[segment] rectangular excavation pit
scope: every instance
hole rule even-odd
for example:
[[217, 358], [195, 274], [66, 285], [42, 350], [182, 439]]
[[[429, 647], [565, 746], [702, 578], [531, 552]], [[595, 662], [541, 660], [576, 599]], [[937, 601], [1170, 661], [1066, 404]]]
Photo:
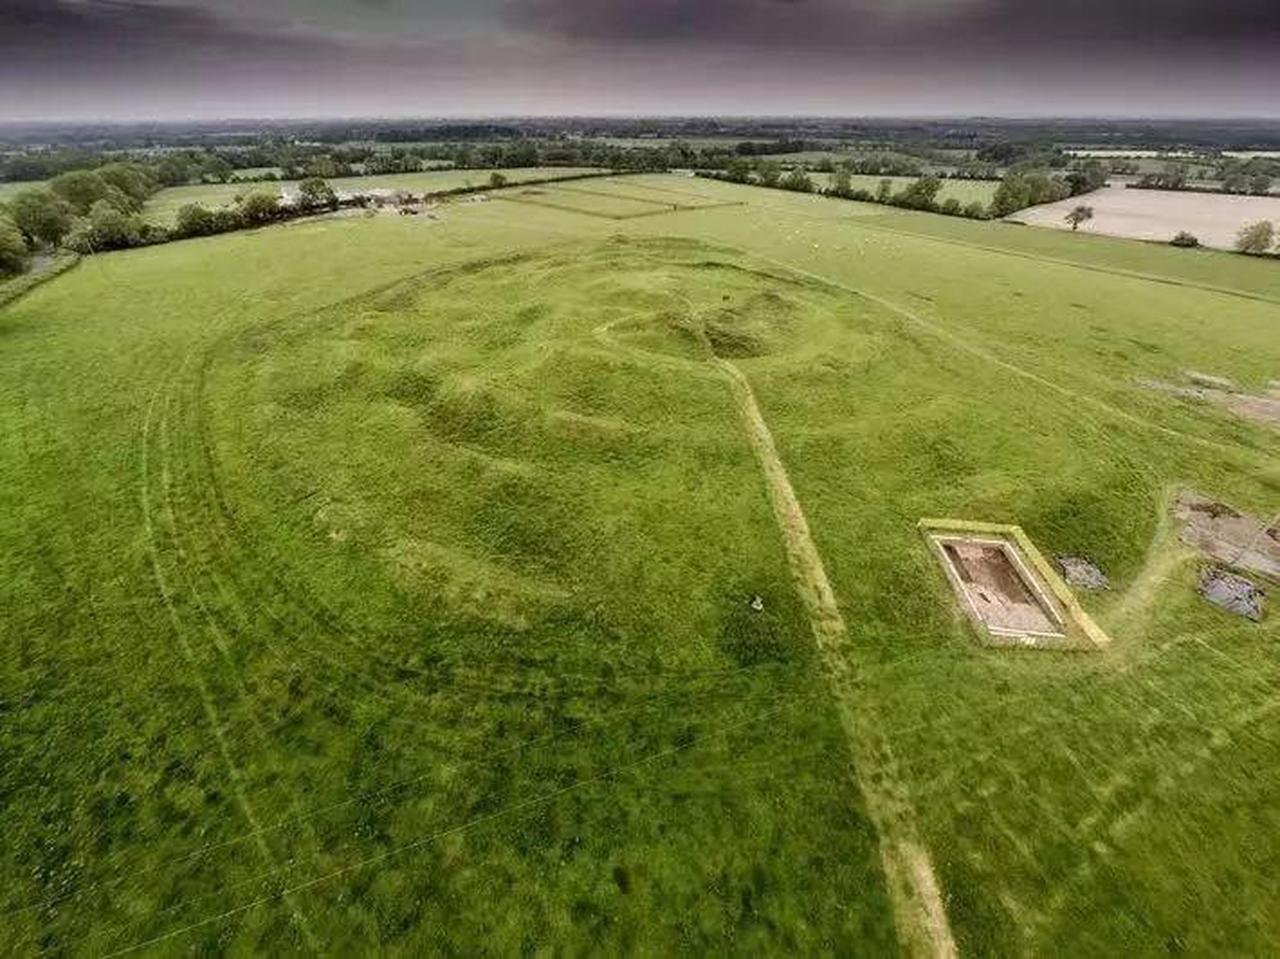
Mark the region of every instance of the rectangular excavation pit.
[[1052, 649], [1092, 649], [1106, 645], [1110, 641], [1081, 608], [1068, 587], [1035, 548], [1019, 527], [950, 520], [925, 520], [920, 525], [959, 602], [985, 644], [996, 646], [1017, 646]]

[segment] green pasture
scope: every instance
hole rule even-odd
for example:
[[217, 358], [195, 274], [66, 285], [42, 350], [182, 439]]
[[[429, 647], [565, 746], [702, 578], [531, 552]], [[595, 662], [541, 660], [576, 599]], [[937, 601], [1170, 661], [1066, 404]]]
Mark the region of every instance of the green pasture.
[[[233, 204], [236, 197], [255, 192], [264, 192], [283, 195], [296, 190], [298, 181], [264, 181], [218, 184], [198, 184], [162, 189], [148, 201], [143, 212], [150, 222], [165, 225], [172, 223], [180, 207], [193, 203], [215, 208]], [[415, 193], [423, 193], [486, 185], [495, 171], [489, 170], [449, 170], [336, 178], [327, 181], [339, 192], [359, 192], [373, 190], [403, 190]], [[512, 183], [534, 180], [574, 177], [597, 171], [587, 168], [559, 167], [523, 168], [498, 171]]]
[[[975, 201], [988, 206], [994, 197], [999, 184], [993, 181], [950, 179], [943, 179], [941, 188], [936, 197], [938, 204], [955, 197], [963, 206]], [[893, 194], [899, 192], [919, 178], [913, 177], [880, 177], [868, 175], [854, 175], [850, 177], [852, 189], [870, 191], [874, 196], [878, 191], [881, 180], [886, 179], [891, 182]], [[820, 189], [829, 189], [833, 182], [833, 174], [813, 173], [811, 176]]]
[[[90, 258], [0, 310], [0, 607], [6, 611], [0, 685], [0, 908], [8, 953], [105, 955], [132, 948], [159, 954], [893, 954], [899, 939], [874, 829], [760, 472], [718, 357], [748, 377], [821, 553], [849, 634], [847, 660], [892, 752], [962, 955], [1266, 954], [1280, 937], [1277, 620], [1236, 621], [1196, 597], [1197, 560], [1179, 551], [1165, 512], [1170, 491], [1185, 484], [1267, 517], [1280, 512], [1277, 435], [1214, 408], [1136, 386], [1194, 368], [1258, 387], [1280, 376], [1280, 284], [1271, 264], [1218, 254], [949, 218], [706, 180], [650, 175], [501, 192], [489, 203], [452, 203], [439, 221], [389, 217], [318, 220]], [[1044, 554], [1084, 553], [1106, 568], [1114, 588], [1079, 599], [1116, 642], [1107, 652], [1062, 654], [987, 648], [977, 644], [915, 526], [926, 515], [1022, 525]], [[858, 768], [863, 788], [879, 789], [885, 770]]]

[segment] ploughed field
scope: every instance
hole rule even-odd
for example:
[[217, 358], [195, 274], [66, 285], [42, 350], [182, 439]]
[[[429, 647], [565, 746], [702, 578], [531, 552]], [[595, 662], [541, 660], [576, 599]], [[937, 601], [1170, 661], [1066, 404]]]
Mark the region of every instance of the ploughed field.
[[1029, 225], [1071, 229], [1064, 217], [1077, 206], [1083, 204], [1094, 208], [1094, 217], [1080, 226], [1080, 231], [1167, 243], [1180, 232], [1190, 232], [1205, 246], [1227, 250], [1233, 249], [1240, 230], [1245, 226], [1263, 220], [1280, 221], [1280, 196], [1248, 196], [1213, 193], [1135, 189], [1116, 184], [1083, 196], [1030, 208], [1012, 215], [1009, 219]]
[[[1142, 386], [1194, 368], [1261, 390], [1280, 375], [1280, 274], [1259, 260], [937, 217], [670, 175], [505, 190], [489, 203], [447, 203], [437, 218], [322, 219], [96, 257], [0, 310], [1, 607], [5, 611], [0, 679], [0, 919], [8, 952], [511, 952], [882, 953], [951, 936], [962, 954], [1263, 953], [1280, 937], [1280, 714], [1277, 618], [1232, 618], [1195, 595], [1203, 560], [1178, 544], [1169, 507], [1187, 487], [1267, 518], [1280, 511], [1277, 433], [1221, 407]], [[1093, 654], [1000, 649], [981, 645], [916, 525], [926, 515], [1021, 525], [1046, 555], [1086, 555], [1108, 574], [1111, 590], [1077, 595], [1114, 643]], [[797, 527], [776, 518], [777, 492], [735, 375], [749, 386], [820, 557], [844, 630], [836, 642], [797, 574]], [[894, 881], [899, 829], [923, 849], [946, 914], [917, 929]]]

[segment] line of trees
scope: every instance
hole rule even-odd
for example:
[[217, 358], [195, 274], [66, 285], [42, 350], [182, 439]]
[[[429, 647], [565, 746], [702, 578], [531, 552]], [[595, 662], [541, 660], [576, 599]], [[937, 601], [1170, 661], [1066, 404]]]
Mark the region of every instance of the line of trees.
[[144, 202], [160, 187], [150, 170], [139, 164], [116, 162], [90, 170], [74, 170], [58, 174], [45, 186], [21, 191], [8, 202], [0, 214], [0, 272], [15, 273], [24, 270], [34, 252], [62, 247], [79, 252], [121, 248], [150, 241], [153, 229], [139, 216]]
[[938, 203], [937, 196], [944, 183], [938, 176], [921, 176], [895, 192], [893, 179], [882, 177], [875, 192], [852, 186], [853, 164], [840, 164], [832, 175], [832, 186], [820, 191], [808, 171], [798, 166], [786, 171], [776, 159], [765, 159], [752, 166], [744, 161], [732, 164], [725, 172], [707, 172], [699, 175], [740, 183], [752, 183], [765, 187], [805, 193], [821, 192], [826, 195], [844, 199], [885, 204], [905, 208], [979, 219], [990, 218], [987, 208], [979, 202], [964, 203], [953, 197]]
[[[109, 251], [259, 226], [279, 220], [337, 209], [340, 204], [336, 192], [323, 177], [311, 176], [300, 181], [297, 200], [286, 205], [276, 193], [250, 192], [238, 198], [233, 206], [212, 210], [194, 203], [179, 210], [172, 229], [148, 222], [140, 215], [145, 201], [167, 184], [160, 171], [174, 159], [169, 156], [156, 165], [117, 161], [91, 170], [73, 170], [58, 174], [45, 185], [21, 191], [0, 207], [0, 276], [25, 272], [35, 253], [62, 249], [84, 254]], [[440, 196], [504, 187], [507, 178], [495, 170], [486, 185], [441, 191]], [[367, 205], [368, 198], [357, 195], [348, 205]], [[178, 175], [170, 168], [168, 179]]]
[[[584, 166], [631, 172], [657, 172], [676, 167], [723, 167], [737, 154], [732, 143], [698, 147], [679, 141], [662, 141], [650, 146], [626, 146], [601, 140], [556, 139], [547, 141], [520, 139], [483, 143], [466, 142], [383, 145], [370, 143], [329, 145], [268, 139], [252, 147], [233, 148], [141, 150], [126, 154], [95, 153], [78, 150], [35, 150], [0, 158], [0, 182], [43, 180], [74, 170], [93, 169], [118, 162], [147, 169], [162, 187], [205, 182], [215, 183], [296, 180], [312, 177], [332, 178], [414, 172], [445, 167], [465, 169], [502, 169], [543, 166]], [[763, 148], [787, 151], [803, 144], [781, 141], [759, 145]]]

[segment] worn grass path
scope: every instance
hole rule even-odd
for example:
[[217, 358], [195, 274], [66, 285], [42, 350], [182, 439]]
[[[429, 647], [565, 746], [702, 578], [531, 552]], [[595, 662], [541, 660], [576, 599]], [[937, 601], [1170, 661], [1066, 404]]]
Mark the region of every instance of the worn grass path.
[[731, 361], [716, 357], [713, 362], [730, 381], [743, 424], [764, 477], [795, 584], [807, 610], [821, 658], [852, 753], [851, 781], [860, 789], [880, 838], [881, 856], [904, 949], [910, 954], [953, 958], [958, 952], [929, 855], [917, 837], [911, 804], [874, 707], [853, 664], [847, 629], [801, 506], [747, 379]]

